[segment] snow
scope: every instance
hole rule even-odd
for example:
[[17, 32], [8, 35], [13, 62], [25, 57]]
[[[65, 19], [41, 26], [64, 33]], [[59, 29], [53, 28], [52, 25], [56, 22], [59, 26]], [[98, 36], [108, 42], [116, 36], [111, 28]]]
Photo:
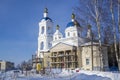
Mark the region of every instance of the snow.
[[[25, 70], [23, 75], [21, 71], [19, 72], [12, 71], [4, 72], [5, 73], [1, 72], [0, 73], [0, 80], [120, 80], [120, 73], [114, 72], [108, 72], [92, 71], [87, 71], [76, 69], [75, 70], [63, 69], [53, 69], [50, 71], [51, 70], [47, 70], [46, 74], [37, 74], [33, 72], [29, 71], [28, 73], [27, 71], [27, 76]], [[77, 70], [77, 73], [76, 71]]]

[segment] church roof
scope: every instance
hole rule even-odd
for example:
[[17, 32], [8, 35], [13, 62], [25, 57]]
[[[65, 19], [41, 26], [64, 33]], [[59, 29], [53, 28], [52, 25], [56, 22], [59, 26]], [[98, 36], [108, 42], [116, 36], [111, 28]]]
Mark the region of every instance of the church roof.
[[[99, 43], [97, 42], [92, 42], [94, 43], [88, 42], [81, 45], [82, 46], [89, 46], [94, 45], [99, 46]], [[104, 46], [108, 46], [110, 45], [104, 44], [101, 45]]]
[[48, 17], [44, 17], [44, 18], [41, 19], [43, 20], [47, 20], [45, 21], [50, 20], [52, 23], [52, 19]]

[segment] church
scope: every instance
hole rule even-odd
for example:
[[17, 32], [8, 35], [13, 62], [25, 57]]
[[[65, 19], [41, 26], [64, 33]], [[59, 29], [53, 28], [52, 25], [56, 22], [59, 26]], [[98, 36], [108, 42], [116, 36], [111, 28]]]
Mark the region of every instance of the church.
[[81, 30], [82, 28], [78, 22], [75, 17], [75, 14], [72, 14], [70, 22], [65, 26], [66, 28], [64, 32], [65, 37], [60, 31], [59, 28], [61, 27], [58, 25], [56, 25], [56, 30], [54, 33], [53, 28], [53, 21], [48, 15], [48, 10], [46, 7], [43, 14], [43, 17], [39, 23], [39, 27], [38, 44], [38, 48], [37, 53], [35, 57], [36, 58], [33, 65], [35, 66], [38, 62], [39, 63], [44, 67], [49, 68], [47, 67], [56, 68], [60, 68], [73, 69], [77, 68], [85, 70], [107, 70], [108, 68], [108, 46], [104, 44], [102, 44], [101, 52], [99, 49], [99, 43], [97, 42], [92, 41], [92, 35], [90, 25], [88, 25], [87, 36], [85, 37], [81, 37]]

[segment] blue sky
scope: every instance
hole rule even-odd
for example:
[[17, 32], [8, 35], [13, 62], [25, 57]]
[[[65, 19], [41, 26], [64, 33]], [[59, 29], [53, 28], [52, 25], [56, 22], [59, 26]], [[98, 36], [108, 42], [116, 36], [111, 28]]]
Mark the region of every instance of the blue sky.
[[38, 24], [41, 19], [43, 16], [43, 11], [46, 6], [48, 8], [49, 16], [53, 21], [54, 23], [54, 31], [56, 25], [59, 24], [61, 28], [59, 29], [63, 32], [68, 22], [71, 21], [71, 15], [73, 11], [73, 7], [74, 7], [78, 4], [78, 0], [0, 0], [0, 60], [3, 60], [15, 62], [16, 64], [22, 62], [23, 60], [27, 60], [31, 58], [32, 54], [35, 54], [35, 52], [37, 49], [38, 30]]

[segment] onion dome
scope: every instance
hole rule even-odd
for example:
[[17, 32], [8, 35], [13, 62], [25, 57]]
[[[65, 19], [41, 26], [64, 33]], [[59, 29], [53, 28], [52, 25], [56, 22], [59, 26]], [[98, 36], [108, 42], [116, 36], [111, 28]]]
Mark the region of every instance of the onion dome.
[[59, 30], [59, 25], [56, 26], [56, 31], [53, 36], [55, 38], [52, 40], [58, 40], [62, 38], [63, 36], [61, 32]]
[[68, 23], [66, 27], [75, 26], [80, 26], [80, 25], [77, 21], [76, 19], [75, 21], [75, 14], [73, 12], [71, 17], [72, 19], [72, 21]]
[[46, 7], [44, 10], [44, 13], [48, 13], [48, 9]]
[[56, 30], [60, 30], [58, 29], [60, 28], [58, 24], [56, 27]]
[[89, 23], [88, 28], [89, 29], [91, 29], [91, 25]]
[[59, 30], [59, 25], [57, 25], [56, 28], [56, 33], [55, 31], [54, 35], [62, 35], [62, 34]]

